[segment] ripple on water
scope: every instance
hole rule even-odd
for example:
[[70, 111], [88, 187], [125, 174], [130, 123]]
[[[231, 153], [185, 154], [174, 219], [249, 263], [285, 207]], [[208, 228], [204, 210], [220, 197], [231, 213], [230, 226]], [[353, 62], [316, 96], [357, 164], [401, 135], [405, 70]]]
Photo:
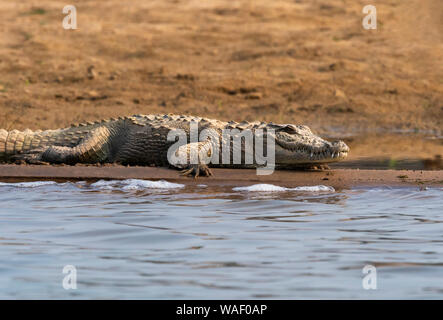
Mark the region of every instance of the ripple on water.
[[[435, 280], [443, 277], [442, 188], [359, 188], [337, 191], [328, 188], [287, 188], [271, 185], [255, 185], [249, 187], [187, 186], [165, 181], [134, 180], [67, 183], [50, 182], [0, 183], [0, 298], [43, 298], [208, 298], [251, 299], [259, 297], [292, 298], [443, 298], [443, 291]], [[60, 288], [60, 277], [63, 265], [74, 264], [78, 270], [78, 289], [75, 296]], [[377, 266], [380, 290], [370, 292], [361, 289], [362, 269], [367, 263]]]
[[293, 188], [288, 188], [274, 185], [270, 184], [256, 184], [251, 186], [243, 187], [234, 187], [233, 190], [236, 191], [259, 192], [276, 192], [293, 191], [316, 192], [335, 192], [335, 189], [333, 187], [321, 185], [313, 186], [301, 186]]

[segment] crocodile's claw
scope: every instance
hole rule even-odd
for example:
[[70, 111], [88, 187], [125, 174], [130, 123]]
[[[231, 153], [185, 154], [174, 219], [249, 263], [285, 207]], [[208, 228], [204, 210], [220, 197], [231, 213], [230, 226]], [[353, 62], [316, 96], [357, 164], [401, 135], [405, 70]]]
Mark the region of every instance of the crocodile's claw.
[[208, 177], [212, 175], [212, 173], [208, 166], [205, 164], [191, 164], [185, 169], [181, 171], [180, 175], [185, 176], [192, 176], [196, 178], [200, 176], [204, 176]]
[[17, 163], [22, 163], [24, 162], [28, 164], [38, 164], [36, 165], [48, 164], [48, 162], [43, 161], [42, 156], [44, 152], [45, 152], [47, 148], [37, 148], [23, 153], [18, 153], [12, 156], [11, 160]]

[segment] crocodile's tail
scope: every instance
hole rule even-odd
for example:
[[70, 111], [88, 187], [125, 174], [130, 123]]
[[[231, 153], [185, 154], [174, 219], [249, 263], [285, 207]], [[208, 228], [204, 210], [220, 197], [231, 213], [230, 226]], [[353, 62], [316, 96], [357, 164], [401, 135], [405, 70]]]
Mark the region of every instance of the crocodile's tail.
[[0, 129], [0, 161], [8, 161], [12, 156], [21, 152], [29, 150], [34, 147], [35, 149], [37, 140], [35, 138], [35, 133], [30, 130], [23, 131], [13, 130], [9, 132], [3, 129]]
[[4, 160], [2, 159], [5, 158], [6, 154], [6, 143], [8, 135], [8, 133], [6, 130], [2, 129], [0, 129], [0, 160]]

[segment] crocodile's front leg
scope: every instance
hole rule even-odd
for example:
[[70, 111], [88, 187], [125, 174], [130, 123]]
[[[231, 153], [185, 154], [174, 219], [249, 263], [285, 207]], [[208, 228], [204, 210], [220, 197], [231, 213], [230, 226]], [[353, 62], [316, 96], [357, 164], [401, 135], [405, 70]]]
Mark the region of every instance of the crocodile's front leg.
[[209, 139], [205, 141], [190, 143], [179, 147], [175, 153], [176, 159], [179, 161], [173, 161], [175, 162], [170, 164], [177, 169], [182, 169], [181, 175], [198, 177], [199, 176], [211, 176], [212, 173], [208, 166], [212, 155], [212, 145]]

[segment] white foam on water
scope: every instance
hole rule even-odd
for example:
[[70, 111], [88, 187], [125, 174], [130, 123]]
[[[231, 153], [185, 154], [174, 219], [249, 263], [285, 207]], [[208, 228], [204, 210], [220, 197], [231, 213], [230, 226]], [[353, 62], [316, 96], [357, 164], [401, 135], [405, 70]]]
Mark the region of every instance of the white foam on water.
[[125, 180], [112, 180], [108, 181], [104, 180], [100, 180], [96, 182], [91, 184], [91, 186], [96, 188], [110, 190], [118, 189], [123, 190], [132, 190], [155, 189], [173, 189], [182, 188], [186, 185], [173, 183], [164, 180], [156, 181], [145, 180], [135, 179], [127, 179]]
[[274, 185], [270, 184], [256, 184], [251, 186], [241, 187], [233, 187], [233, 191], [259, 192], [278, 192], [291, 191], [314, 192], [335, 192], [335, 189], [333, 187], [321, 185], [311, 186], [302, 186], [294, 188], [288, 188]]
[[335, 192], [335, 190], [334, 188], [330, 186], [321, 185], [317, 185], [315, 186], [302, 186], [291, 189], [292, 190], [298, 191], [315, 192]]
[[26, 182], [8, 183], [0, 182], [0, 187], [3, 186], [15, 187], [20, 188], [33, 188], [42, 186], [53, 185], [58, 184], [54, 181], [32, 181], [30, 182]]
[[143, 180], [133, 179], [123, 180], [124, 187], [122, 188], [125, 190], [153, 189], [173, 189], [182, 188], [186, 185], [173, 183], [164, 180], [156, 181]]
[[112, 180], [100, 180], [96, 182], [91, 184], [91, 185], [89, 186], [94, 187], [101, 189], [113, 189], [113, 187], [120, 181]]
[[239, 191], [258, 192], [279, 192], [286, 191], [289, 189], [287, 188], [278, 186], [270, 184], [257, 184], [253, 185], [244, 187], [234, 187], [233, 190], [235, 191]]

